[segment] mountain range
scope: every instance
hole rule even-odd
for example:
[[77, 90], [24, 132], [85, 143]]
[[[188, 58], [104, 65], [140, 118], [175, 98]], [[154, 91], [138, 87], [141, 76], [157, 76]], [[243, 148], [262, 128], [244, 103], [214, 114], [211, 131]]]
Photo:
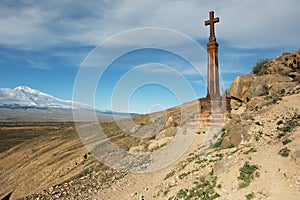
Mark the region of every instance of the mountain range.
[[116, 112], [108, 110], [100, 110], [93, 107], [89, 105], [78, 102], [67, 100], [63, 100], [37, 90], [31, 88], [26, 86], [19, 86], [13, 89], [7, 88], [0, 88], [0, 121], [73, 121], [73, 111], [76, 110], [76, 114], [79, 115], [80, 120], [85, 121], [93, 121], [93, 113], [96, 113], [98, 120], [107, 120], [115, 118], [121, 118], [125, 117], [139, 115], [134, 113], [128, 113]]

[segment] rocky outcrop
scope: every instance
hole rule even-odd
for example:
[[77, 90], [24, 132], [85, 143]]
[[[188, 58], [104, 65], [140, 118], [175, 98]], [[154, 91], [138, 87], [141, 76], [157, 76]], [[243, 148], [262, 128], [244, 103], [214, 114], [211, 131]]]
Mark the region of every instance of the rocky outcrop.
[[300, 68], [299, 64], [300, 60], [300, 50], [293, 53], [285, 53], [281, 56], [277, 57], [268, 64], [267, 67], [261, 69], [260, 75], [251, 74], [247, 74], [237, 77], [232, 83], [228, 92], [228, 97], [232, 99], [230, 103], [232, 109], [236, 110], [250, 101], [256, 97], [267, 95], [272, 95], [284, 93], [290, 91], [298, 85], [300, 80]]
[[295, 73], [300, 74], [300, 50], [298, 50], [292, 53], [284, 53], [280, 56], [277, 57], [273, 60], [271, 60], [268, 66], [268, 67], [262, 69], [261, 73], [262, 75], [271, 74], [279, 74], [283, 76], [287, 76], [292, 73]]

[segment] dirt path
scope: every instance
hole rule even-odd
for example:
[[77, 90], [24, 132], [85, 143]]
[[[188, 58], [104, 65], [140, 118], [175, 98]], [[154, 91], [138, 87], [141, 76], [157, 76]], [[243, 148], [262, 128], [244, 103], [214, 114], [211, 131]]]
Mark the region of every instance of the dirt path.
[[152, 199], [157, 199], [156, 194], [161, 191], [160, 185], [164, 182], [164, 179], [169, 172], [173, 170], [180, 161], [184, 161], [188, 156], [192, 152], [197, 151], [200, 146], [206, 135], [202, 134], [200, 135], [195, 133], [192, 131], [188, 134], [195, 134], [195, 138], [193, 142], [187, 151], [177, 160], [175, 162], [164, 168], [153, 172], [135, 174], [133, 173], [127, 174], [123, 179], [115, 181], [110, 188], [105, 189], [98, 194], [94, 199], [99, 199], [103, 200], [112, 199], [110, 200], [120, 199], [121, 196], [125, 200], [136, 200], [147, 199], [145, 200]]

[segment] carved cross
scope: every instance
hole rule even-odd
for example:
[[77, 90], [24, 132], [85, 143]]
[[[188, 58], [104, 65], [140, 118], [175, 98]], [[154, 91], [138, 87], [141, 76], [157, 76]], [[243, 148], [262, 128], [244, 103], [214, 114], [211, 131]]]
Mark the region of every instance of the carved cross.
[[210, 14], [210, 19], [206, 21], [205, 22], [205, 26], [211, 25], [210, 26], [210, 35], [209, 40], [210, 42], [215, 41], [216, 41], [214, 28], [214, 24], [219, 22], [219, 18], [217, 17], [218, 18], [214, 18], [214, 11], [211, 11]]

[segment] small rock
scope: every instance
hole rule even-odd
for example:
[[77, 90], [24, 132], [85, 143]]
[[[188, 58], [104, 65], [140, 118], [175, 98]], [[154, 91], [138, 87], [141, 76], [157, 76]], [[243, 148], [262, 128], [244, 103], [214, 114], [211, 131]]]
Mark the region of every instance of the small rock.
[[300, 176], [299, 176], [295, 178], [295, 183], [298, 185], [300, 185]]
[[135, 196], [139, 193], [135, 192], [131, 194], [131, 197]]
[[224, 194], [228, 194], [227, 190], [226, 189], [222, 189], [222, 191]]
[[175, 184], [177, 182], [176, 179], [172, 179], [170, 182], [171, 184]]

